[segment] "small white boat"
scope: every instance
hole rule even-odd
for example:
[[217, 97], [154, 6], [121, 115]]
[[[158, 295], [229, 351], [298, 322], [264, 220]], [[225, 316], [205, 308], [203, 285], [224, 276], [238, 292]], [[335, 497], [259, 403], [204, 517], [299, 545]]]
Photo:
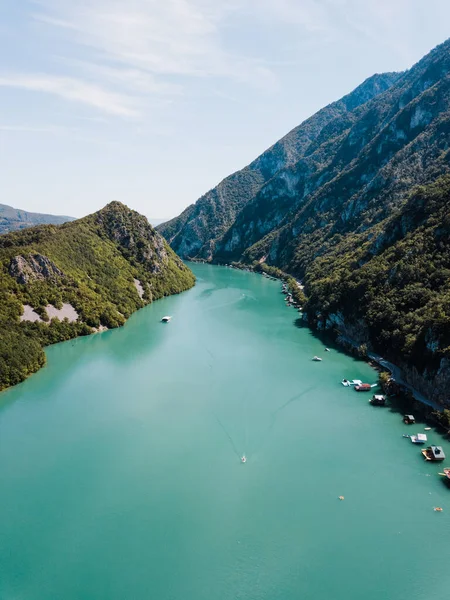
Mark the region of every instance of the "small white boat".
[[312, 360], [315, 361], [322, 361], [322, 358], [318, 357], [319, 356], [314, 356]]
[[342, 383], [343, 386], [348, 387], [353, 386], [357, 386], [362, 384], [362, 381], [360, 380], [351, 380], [343, 379], [341, 383]]
[[241, 458], [241, 462], [244, 463], [246, 463], [247, 459], [245, 455], [244, 454]]
[[330, 349], [329, 348], [325, 348], [326, 353], [327, 352], [330, 352]]
[[172, 317], [170, 316], [164, 316], [161, 320], [161, 322], [167, 323], [170, 322], [170, 321]]

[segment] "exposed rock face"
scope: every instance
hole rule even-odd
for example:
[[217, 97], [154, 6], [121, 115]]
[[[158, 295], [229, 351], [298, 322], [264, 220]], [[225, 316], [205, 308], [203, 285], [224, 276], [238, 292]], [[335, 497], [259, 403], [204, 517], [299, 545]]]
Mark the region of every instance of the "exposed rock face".
[[[44, 308], [50, 320], [55, 318], [61, 321], [65, 319], [72, 323], [76, 322], [78, 319], [78, 313], [70, 303], [63, 303], [61, 310], [56, 308], [53, 305], [49, 304]], [[21, 321], [40, 322], [44, 322], [43, 320], [30, 305], [23, 305], [23, 313], [20, 318]]]
[[169, 262], [168, 254], [163, 237], [153, 229], [145, 217], [134, 211], [128, 209], [117, 202], [113, 202], [96, 214], [97, 222], [106, 233], [111, 240], [115, 241], [121, 250], [126, 250], [125, 255], [144, 265], [153, 274], [161, 273], [162, 268]]
[[144, 295], [144, 289], [141, 283], [138, 279], [134, 279], [134, 284], [138, 293], [140, 298], [142, 299]]
[[19, 255], [14, 257], [11, 261], [9, 271], [10, 275], [16, 279], [19, 284], [27, 284], [36, 280], [55, 280], [59, 278], [64, 277], [64, 273], [47, 257], [39, 254], [30, 254], [26, 256]]
[[441, 360], [438, 370], [435, 372], [430, 372], [427, 370], [421, 373], [415, 367], [405, 363], [401, 363], [401, 367], [406, 381], [427, 398], [435, 403], [448, 408], [450, 401], [449, 387], [450, 375], [450, 363], [449, 359], [445, 358]]
[[20, 318], [21, 321], [38, 322], [42, 322], [41, 318], [34, 310], [30, 305], [23, 305], [23, 313]]
[[[178, 217], [159, 226], [160, 231], [179, 255], [185, 258], [199, 258], [211, 260], [225, 248], [227, 254], [230, 247], [233, 254], [239, 246], [240, 253], [251, 243], [279, 224], [286, 207], [280, 206], [277, 211], [279, 215], [272, 215], [269, 225], [265, 217], [251, 225], [252, 231], [248, 236], [241, 233], [231, 235], [235, 243], [238, 238], [242, 243], [234, 244], [222, 239], [247, 205], [253, 201], [266, 184], [270, 186], [271, 179], [279, 173], [288, 194], [294, 194], [298, 176], [290, 174], [290, 168], [297, 164], [299, 160], [311, 153], [311, 148], [328, 135], [334, 135], [337, 121], [341, 122], [341, 128], [349, 126], [348, 116], [360, 106], [387, 89], [400, 78], [400, 73], [387, 73], [369, 78], [350, 94], [326, 107], [294, 129], [245, 168], [224, 179], [220, 184], [200, 198], [195, 205], [191, 205]], [[272, 187], [275, 197], [282, 195]], [[265, 197], [269, 196], [271, 192], [267, 191]]]
[[248, 263], [266, 256], [269, 263], [301, 276], [316, 257], [327, 252], [342, 236], [354, 231], [363, 231], [401, 205], [413, 185], [431, 183], [437, 176], [450, 171], [450, 157], [448, 150], [450, 131], [450, 40], [430, 53], [406, 73], [389, 73], [372, 77], [343, 99], [324, 108], [291, 132], [244, 169], [227, 178], [178, 217], [160, 226], [160, 230], [177, 253], [186, 258], [200, 258], [219, 262], [242, 261]]
[[66, 319], [70, 322], [76, 322], [79, 316], [77, 312], [73, 306], [69, 303], [63, 303], [61, 310], [56, 308], [53, 305], [49, 304], [46, 307], [46, 311], [48, 316], [50, 320], [55, 318], [61, 321]]

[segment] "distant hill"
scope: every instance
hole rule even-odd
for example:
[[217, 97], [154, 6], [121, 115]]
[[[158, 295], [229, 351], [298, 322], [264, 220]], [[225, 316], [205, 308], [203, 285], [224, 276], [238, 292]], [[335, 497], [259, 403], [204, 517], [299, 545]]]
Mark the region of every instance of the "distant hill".
[[0, 203], [0, 234], [7, 233], [13, 231], [19, 230], [36, 225], [43, 224], [61, 224], [69, 221], [73, 221], [74, 217], [64, 216], [57, 216], [53, 215], [29, 212], [6, 205]]
[[81, 219], [59, 225], [40, 225], [0, 236], [0, 389], [16, 384], [45, 364], [44, 346], [81, 335], [86, 335], [102, 328], [113, 328], [122, 325], [133, 312], [156, 299], [183, 291], [194, 285], [194, 276], [143, 216], [118, 202], [112, 202], [100, 211]]

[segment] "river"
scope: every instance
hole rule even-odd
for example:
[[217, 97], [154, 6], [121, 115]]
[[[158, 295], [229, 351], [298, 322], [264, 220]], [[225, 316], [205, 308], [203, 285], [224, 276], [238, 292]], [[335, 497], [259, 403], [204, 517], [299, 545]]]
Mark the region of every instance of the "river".
[[[133, 315], [125, 327], [48, 348], [48, 366], [24, 383], [0, 395], [0, 599], [5, 600], [310, 600], [448, 599], [449, 590], [450, 491], [438, 475], [443, 465], [424, 463], [419, 449], [401, 434], [423, 431], [423, 424], [407, 429], [397, 411], [369, 406], [369, 395], [339, 385], [342, 377], [376, 381], [374, 370], [333, 347], [331, 352], [307, 329], [294, 326], [298, 313], [284, 304], [280, 284], [255, 274], [206, 265], [192, 265], [199, 282], [191, 291], [156, 302]], [[428, 440], [443, 444], [450, 461], [450, 445], [432, 430]], [[174, 315], [168, 325], [159, 322], [165, 314]], [[323, 362], [311, 362], [313, 355], [323, 356]], [[248, 459], [243, 465], [238, 457], [245, 453]]]

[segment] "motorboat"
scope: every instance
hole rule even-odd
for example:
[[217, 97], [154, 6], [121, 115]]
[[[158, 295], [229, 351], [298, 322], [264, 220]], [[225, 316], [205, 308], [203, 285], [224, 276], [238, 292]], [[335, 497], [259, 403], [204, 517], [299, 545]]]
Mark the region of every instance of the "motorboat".
[[244, 454], [241, 458], [241, 462], [244, 463], [246, 463], [247, 459], [245, 455]]
[[161, 320], [161, 322], [166, 323], [170, 322], [172, 317], [170, 316], [164, 316]]
[[322, 358], [318, 357], [319, 356], [314, 356], [312, 360], [315, 361], [320, 361], [318, 362], [322, 361]]
[[371, 385], [366, 383], [362, 383], [354, 386], [354, 390], [358, 392], [366, 392], [371, 391]]

